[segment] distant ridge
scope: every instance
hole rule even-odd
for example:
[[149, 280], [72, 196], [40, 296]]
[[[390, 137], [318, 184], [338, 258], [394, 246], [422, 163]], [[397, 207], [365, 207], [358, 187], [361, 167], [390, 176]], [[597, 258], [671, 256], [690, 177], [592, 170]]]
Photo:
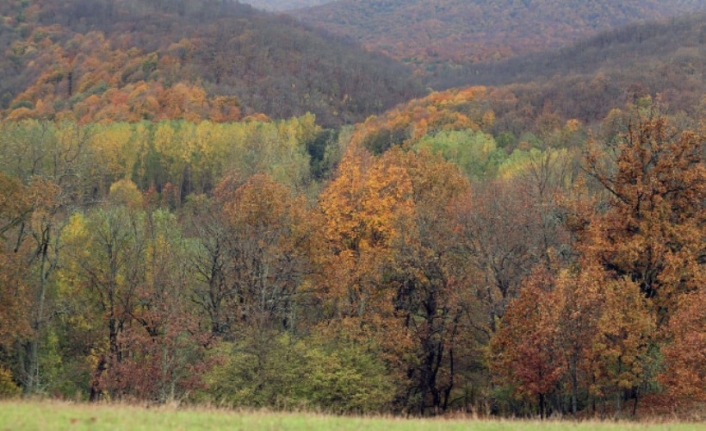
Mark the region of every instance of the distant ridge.
[[706, 92], [706, 12], [659, 22], [637, 23], [623, 28], [607, 31], [559, 50], [530, 54], [491, 64], [476, 64], [445, 68], [429, 80], [428, 84], [436, 90], [477, 85], [501, 87], [511, 90], [532, 107], [536, 114], [544, 110], [556, 112], [567, 118], [577, 118], [588, 123], [601, 120], [614, 108], [622, 108], [641, 99], [660, 97], [662, 108], [673, 113], [682, 112], [694, 118], [702, 117], [705, 107], [703, 98]]
[[329, 3], [336, 0], [240, 0], [241, 3], [248, 4], [256, 8], [267, 11], [284, 11], [316, 6], [319, 5]]
[[623, 74], [644, 74], [668, 64], [672, 64], [689, 72], [691, 76], [706, 77], [702, 74], [706, 63], [706, 12], [655, 22], [642, 22], [603, 32], [560, 49], [528, 54], [489, 64], [469, 64], [441, 74], [434, 84], [436, 88], [445, 88], [470, 85], [503, 85], [549, 79], [559, 76], [583, 74], [590, 75], [600, 71], [604, 73], [619, 72]]
[[432, 71], [440, 63], [487, 62], [552, 48], [558, 48], [602, 31], [638, 21], [661, 19], [695, 11], [706, 10], [705, 0], [569, 0], [565, 1], [547, 0], [365, 0], [341, 0], [336, 2], [293, 12], [302, 21], [359, 42], [372, 50], [381, 51], [392, 57], [416, 65], [426, 71]]

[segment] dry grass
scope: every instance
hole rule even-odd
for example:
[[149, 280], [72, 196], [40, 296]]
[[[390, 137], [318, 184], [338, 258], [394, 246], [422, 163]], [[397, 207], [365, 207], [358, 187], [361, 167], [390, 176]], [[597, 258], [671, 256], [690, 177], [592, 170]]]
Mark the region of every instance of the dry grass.
[[176, 406], [166, 406], [155, 408], [110, 404], [93, 405], [68, 403], [52, 401], [0, 401], [0, 430], [170, 430], [295, 430], [375, 430], [386, 431], [409, 430], [463, 430], [494, 431], [517, 430], [659, 430], [680, 431], [704, 429], [704, 423], [659, 422], [655, 421], [635, 423], [631, 422], [508, 421], [482, 420], [471, 418], [431, 419], [416, 419], [357, 417], [340, 417], [306, 413], [284, 413], [232, 411], [212, 408], [180, 408]]

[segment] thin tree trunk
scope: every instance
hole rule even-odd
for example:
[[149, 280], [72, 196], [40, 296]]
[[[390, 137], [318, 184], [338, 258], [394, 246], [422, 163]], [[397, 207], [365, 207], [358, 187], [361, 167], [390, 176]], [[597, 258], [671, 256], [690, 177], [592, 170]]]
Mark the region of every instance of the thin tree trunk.
[[636, 410], [638, 405], [639, 397], [639, 388], [635, 388], [634, 393], [634, 397], [635, 399], [632, 412], [632, 413], [633, 418], [636, 414]]
[[571, 398], [572, 406], [572, 413], [575, 418], [577, 414], [577, 393], [578, 389], [577, 374], [577, 361], [575, 355], [572, 359], [572, 373], [571, 377], [572, 391], [572, 400]]
[[47, 287], [50, 268], [47, 268], [48, 260], [49, 231], [50, 227], [48, 225], [43, 231], [39, 248], [40, 258], [40, 281], [39, 290], [37, 293], [37, 308], [32, 323], [33, 335], [32, 339], [29, 343], [29, 360], [27, 385], [25, 389], [27, 393], [35, 393], [39, 391], [40, 384], [39, 355], [39, 338], [41, 335], [43, 324], [43, 319]]
[[100, 381], [103, 373], [107, 368], [105, 356], [101, 355], [98, 363], [92, 380], [90, 393], [89, 400], [91, 402], [96, 402], [100, 401], [102, 397], [102, 393]]

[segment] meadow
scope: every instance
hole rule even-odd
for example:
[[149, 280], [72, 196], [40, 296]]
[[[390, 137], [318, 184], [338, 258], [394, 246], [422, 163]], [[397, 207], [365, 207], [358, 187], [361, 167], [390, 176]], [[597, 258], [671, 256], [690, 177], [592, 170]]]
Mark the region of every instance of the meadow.
[[408, 430], [460, 430], [483, 431], [528, 430], [647, 430], [682, 431], [702, 429], [703, 423], [650, 422], [538, 421], [488, 420], [471, 418], [435, 419], [413, 419], [377, 417], [341, 417], [310, 413], [288, 413], [229, 411], [220, 409], [163, 407], [153, 408], [134, 406], [104, 404], [96, 405], [67, 403], [51, 401], [0, 401], [0, 430], [7, 430], [222, 430], [383, 430], [387, 431]]

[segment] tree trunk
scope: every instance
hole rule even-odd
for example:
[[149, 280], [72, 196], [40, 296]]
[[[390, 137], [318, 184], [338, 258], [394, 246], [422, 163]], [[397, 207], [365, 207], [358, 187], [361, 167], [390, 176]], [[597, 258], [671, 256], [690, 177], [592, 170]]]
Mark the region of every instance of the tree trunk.
[[105, 356], [101, 355], [92, 380], [90, 393], [89, 400], [91, 402], [97, 402], [101, 400], [102, 396], [102, 392], [100, 382], [103, 373], [107, 368], [107, 364]]
[[578, 389], [577, 374], [577, 360], [575, 354], [572, 360], [571, 380], [572, 390], [572, 395], [571, 399], [572, 405], [572, 413], [575, 418], [577, 414], [577, 393]]
[[39, 356], [39, 338], [41, 335], [43, 327], [43, 319], [49, 275], [51, 271], [51, 265], [48, 261], [48, 250], [50, 238], [50, 233], [51, 225], [44, 226], [41, 236], [41, 241], [38, 248], [40, 259], [40, 266], [39, 270], [40, 281], [36, 299], [36, 308], [32, 323], [32, 340], [29, 341], [28, 354], [27, 379], [25, 389], [25, 393], [35, 393], [39, 391], [40, 383]]

